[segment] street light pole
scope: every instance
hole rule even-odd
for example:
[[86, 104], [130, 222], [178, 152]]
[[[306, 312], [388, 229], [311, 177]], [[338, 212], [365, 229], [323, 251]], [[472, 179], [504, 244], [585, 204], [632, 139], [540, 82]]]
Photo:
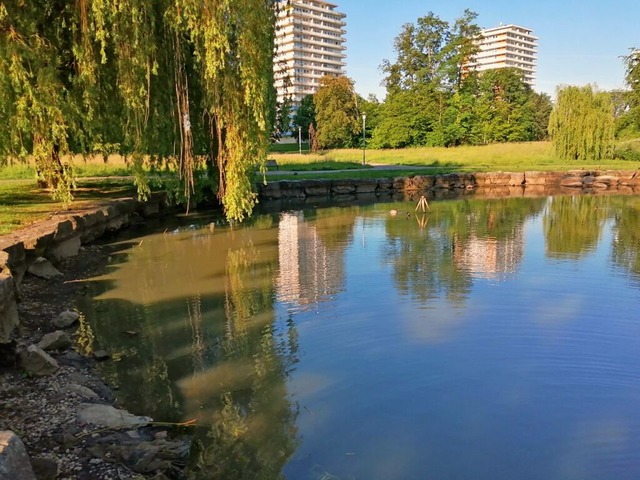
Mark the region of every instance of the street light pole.
[[302, 149], [301, 134], [301, 128], [299, 125], [298, 130], [298, 135], [299, 151], [300, 155], [302, 153]]
[[363, 127], [363, 156], [362, 165], [364, 166], [366, 163], [366, 114], [362, 113]]

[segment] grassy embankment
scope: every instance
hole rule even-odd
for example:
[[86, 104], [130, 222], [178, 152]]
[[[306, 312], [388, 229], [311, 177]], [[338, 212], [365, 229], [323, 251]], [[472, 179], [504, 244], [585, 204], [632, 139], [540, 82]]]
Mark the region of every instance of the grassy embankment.
[[[297, 144], [286, 146], [290, 153], [274, 152], [269, 155], [278, 162], [280, 172], [295, 172], [297, 174], [273, 172], [268, 179], [303, 178], [367, 178], [403, 176], [421, 173], [475, 172], [492, 171], [562, 171], [574, 169], [640, 169], [640, 139], [620, 143], [619, 148], [631, 153], [629, 160], [609, 160], [601, 162], [566, 162], [553, 157], [550, 143], [544, 142], [517, 144], [502, 144], [474, 147], [440, 148], [415, 148], [399, 150], [366, 150], [367, 170], [339, 172], [334, 170], [362, 169], [362, 150], [332, 150], [315, 154], [304, 150], [307, 146], [303, 144], [303, 155], [298, 154]], [[51, 200], [46, 193], [35, 187], [33, 167], [19, 164], [0, 168], [0, 235], [48, 216], [63, 207], [58, 203]], [[135, 191], [129, 179], [105, 178], [111, 176], [126, 176], [131, 172], [121, 157], [111, 156], [106, 163], [100, 158], [87, 160], [76, 159], [74, 169], [79, 178], [74, 207], [86, 202], [133, 195]], [[371, 164], [382, 165], [402, 165], [414, 167], [408, 170], [378, 170], [371, 168]]]
[[[368, 165], [401, 165], [415, 167], [416, 173], [486, 172], [491, 171], [563, 171], [575, 169], [635, 169], [640, 167], [640, 139], [620, 143], [619, 148], [636, 153], [631, 160], [614, 159], [597, 162], [569, 162], [554, 157], [550, 142], [513, 143], [482, 146], [467, 146], [452, 148], [441, 148], [429, 147], [394, 150], [366, 150], [366, 161]], [[356, 149], [327, 150], [321, 153], [271, 153], [269, 158], [276, 160], [281, 171], [295, 170], [306, 177], [305, 170], [323, 170], [324, 164], [328, 162], [338, 168], [341, 163], [347, 168], [355, 168], [361, 164], [364, 151]], [[386, 171], [372, 173], [358, 171], [358, 176], [388, 176], [396, 173], [407, 176], [411, 171], [394, 172]], [[346, 172], [330, 176], [352, 177], [353, 173]], [[320, 175], [328, 178], [329, 173]]]

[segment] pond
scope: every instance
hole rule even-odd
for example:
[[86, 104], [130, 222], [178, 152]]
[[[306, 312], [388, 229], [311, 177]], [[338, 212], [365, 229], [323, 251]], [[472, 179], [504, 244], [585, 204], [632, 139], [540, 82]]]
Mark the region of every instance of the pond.
[[249, 224], [231, 228], [207, 219], [145, 235], [114, 241], [118, 249], [104, 275], [88, 280], [88, 294], [78, 305], [89, 321], [81, 327], [80, 342], [84, 349], [106, 348], [114, 359], [104, 367], [108, 381], [117, 386], [121, 403], [134, 413], [169, 422], [198, 421], [189, 470], [193, 478], [250, 479], [546, 479], [640, 479], [640, 197], [586, 196], [432, 201], [428, 214], [415, 213], [412, 203], [391, 203], [259, 213]]

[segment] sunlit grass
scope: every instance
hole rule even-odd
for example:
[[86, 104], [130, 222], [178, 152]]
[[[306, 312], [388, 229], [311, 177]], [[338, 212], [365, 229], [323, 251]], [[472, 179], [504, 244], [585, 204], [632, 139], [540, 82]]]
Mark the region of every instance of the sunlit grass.
[[[510, 143], [481, 146], [466, 146], [450, 148], [428, 147], [384, 150], [366, 149], [366, 164], [405, 165], [445, 168], [449, 171], [463, 172], [549, 170], [563, 171], [573, 169], [636, 169], [640, 163], [617, 159], [611, 160], [584, 162], [571, 162], [554, 157], [551, 142], [532, 142], [528, 143]], [[330, 150], [318, 153], [296, 154], [270, 154], [269, 158], [276, 160], [283, 171], [290, 165], [294, 170], [297, 164], [311, 163], [321, 161], [339, 163], [343, 162], [362, 163], [363, 153], [362, 149], [342, 149], [340, 150]]]
[[[0, 235], [6, 234], [17, 229], [46, 218], [56, 212], [64, 212], [66, 207], [59, 202], [52, 200], [48, 192], [37, 187], [33, 179], [20, 179], [18, 180], [7, 180], [0, 182]], [[80, 208], [86, 204], [98, 202], [114, 198], [135, 196], [135, 189], [130, 181], [114, 179], [101, 179], [97, 180], [79, 180], [77, 189], [73, 193], [75, 200], [69, 208]]]
[[[92, 156], [84, 157], [77, 155], [72, 159], [69, 157], [63, 157], [61, 162], [66, 163], [71, 162], [75, 176], [81, 177], [127, 176], [132, 174], [130, 167], [126, 162], [123, 156], [117, 155], [110, 155], [106, 161], [100, 156]], [[0, 167], [0, 179], [36, 179], [36, 172], [32, 161], [23, 162], [19, 161], [13, 161], [8, 164]]]

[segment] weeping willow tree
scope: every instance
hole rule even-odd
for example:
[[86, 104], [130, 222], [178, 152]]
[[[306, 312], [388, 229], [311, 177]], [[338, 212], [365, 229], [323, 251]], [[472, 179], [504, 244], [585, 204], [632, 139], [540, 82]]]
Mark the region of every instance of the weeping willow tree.
[[274, 0], [73, 0], [44, 0], [37, 2], [10, 0], [0, 3], [0, 119], [7, 128], [0, 132], [0, 162], [34, 159], [40, 182], [61, 199], [70, 199], [73, 177], [69, 154], [121, 153], [132, 162], [140, 193], [149, 193], [142, 165], [147, 162], [168, 167], [180, 176], [186, 200], [194, 193], [197, 169], [204, 170], [229, 219], [244, 219], [256, 203], [251, 174], [264, 163], [274, 116], [273, 59], [275, 12]]
[[570, 86], [558, 89], [556, 103], [549, 120], [549, 133], [552, 139], [555, 152], [559, 157], [572, 160], [599, 160], [613, 157], [615, 127], [614, 123], [613, 106], [610, 96], [606, 93], [596, 91], [592, 86], [588, 85], [583, 87]]

